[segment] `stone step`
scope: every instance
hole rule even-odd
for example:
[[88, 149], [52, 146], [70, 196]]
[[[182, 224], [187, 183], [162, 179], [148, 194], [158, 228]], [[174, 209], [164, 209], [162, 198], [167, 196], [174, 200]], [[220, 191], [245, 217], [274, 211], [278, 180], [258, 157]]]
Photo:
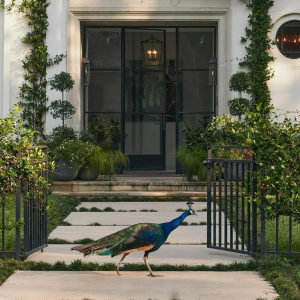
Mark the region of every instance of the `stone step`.
[[[229, 264], [235, 262], [243, 262], [253, 259], [247, 255], [212, 249], [208, 249], [206, 245], [164, 245], [158, 250], [149, 254], [149, 262], [153, 264], [162, 264], [179, 265], [183, 264], [192, 266], [195, 265], [203, 265], [212, 266], [218, 263]], [[109, 256], [104, 256], [92, 255], [85, 257], [80, 253], [70, 249], [76, 245], [50, 245], [41, 252], [37, 252], [29, 256], [26, 260], [35, 261], [41, 261], [50, 263], [54, 263], [57, 261], [63, 261], [68, 264], [75, 260], [80, 259], [84, 262], [109, 263], [117, 264], [120, 260], [122, 256], [117, 256], [112, 258]], [[144, 252], [134, 252], [129, 254], [124, 261], [124, 263], [143, 263], [143, 258]]]
[[206, 182], [185, 182], [177, 180], [169, 180], [165, 179], [160, 181], [137, 181], [131, 178], [126, 181], [61, 181], [56, 181], [52, 184], [50, 188], [50, 192], [56, 192], [54, 191], [65, 192], [86, 192], [90, 191], [115, 192], [125, 191], [130, 192], [136, 191], [145, 192], [156, 192], [160, 191], [167, 192], [206, 192], [207, 188]]
[[[72, 242], [80, 239], [89, 238], [95, 240], [99, 239], [123, 229], [128, 226], [58, 226], [49, 236], [50, 239], [58, 238]], [[171, 244], [190, 245], [199, 245], [203, 244], [207, 242], [207, 226], [180, 226], [170, 234], [166, 242]], [[227, 226], [228, 235], [227, 236], [227, 242], [229, 243], [230, 239], [229, 232], [230, 228], [231, 227]], [[222, 243], [224, 243], [224, 232], [225, 228], [222, 225]], [[219, 232], [217, 229], [216, 234], [216, 240], [219, 241]], [[235, 230], [233, 234], [235, 241]]]
[[0, 299], [11, 300], [19, 299], [26, 300], [56, 300], [60, 299], [79, 300], [86, 298], [98, 300], [111, 299], [117, 300], [132, 299], [168, 299], [197, 300], [201, 299], [210, 300], [252, 300], [259, 298], [270, 300], [278, 296], [273, 287], [258, 274], [253, 272], [156, 272], [164, 276], [159, 278], [150, 278], [147, 276], [149, 272], [122, 272], [123, 276], [118, 276], [116, 272], [93, 272], [89, 271], [83, 272], [53, 272], [31, 271], [17, 271], [0, 287]]
[[[181, 209], [185, 210], [189, 209], [185, 202], [82, 202], [77, 208], [78, 210], [82, 207], [89, 209], [95, 207], [102, 210], [107, 207], [112, 207], [115, 211], [122, 210], [135, 210], [138, 212], [143, 209], [152, 210], [150, 209], [156, 210], [160, 212], [176, 212], [177, 209]], [[193, 209], [197, 211], [202, 210], [207, 208], [207, 202], [194, 202]]]
[[53, 191], [52, 194], [54, 195], [65, 196], [84, 197], [91, 198], [100, 197], [98, 198], [105, 197], [112, 197], [110, 198], [117, 197], [123, 198], [128, 197], [163, 197], [161, 198], [170, 197], [188, 197], [197, 199], [200, 198], [206, 198], [208, 193], [204, 192], [172, 192], [168, 191], [152, 192], [148, 191], [144, 192], [134, 191], [105, 191], [107, 192], [99, 191], [71, 191], [73, 192], [65, 191]]

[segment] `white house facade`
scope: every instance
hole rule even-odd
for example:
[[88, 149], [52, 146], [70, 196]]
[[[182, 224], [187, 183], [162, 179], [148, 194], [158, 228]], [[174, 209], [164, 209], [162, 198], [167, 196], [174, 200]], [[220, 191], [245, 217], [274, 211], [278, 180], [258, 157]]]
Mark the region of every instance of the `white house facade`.
[[[121, 134], [121, 149], [130, 156], [132, 170], [159, 170], [174, 171], [176, 167], [174, 148], [184, 142], [183, 125], [202, 126], [214, 116], [229, 112], [227, 102], [238, 95], [229, 91], [228, 84], [231, 75], [244, 69], [238, 66], [245, 54], [245, 45], [240, 43], [240, 39], [245, 33], [249, 11], [240, 0], [52, 0], [48, 10], [50, 24], [47, 34], [47, 44], [50, 55], [68, 54], [60, 64], [48, 69], [48, 78], [62, 71], [68, 71], [75, 81], [75, 87], [66, 97], [77, 109], [76, 114], [67, 124], [77, 130], [83, 130], [104, 121], [117, 124]], [[272, 47], [271, 54], [277, 59], [269, 65], [275, 72], [275, 76], [269, 83], [273, 104], [278, 109], [293, 111], [300, 108], [300, 2], [296, 0], [276, 0], [270, 11], [274, 25], [269, 37], [277, 43]], [[28, 49], [20, 40], [28, 31], [22, 15], [12, 12], [0, 11], [0, 117], [6, 116], [13, 104], [18, 102], [19, 87], [22, 83], [23, 70], [21, 62]], [[46, 131], [49, 132], [60, 123], [48, 114], [46, 120]], [[49, 89], [49, 101], [59, 99], [60, 95], [56, 92]]]

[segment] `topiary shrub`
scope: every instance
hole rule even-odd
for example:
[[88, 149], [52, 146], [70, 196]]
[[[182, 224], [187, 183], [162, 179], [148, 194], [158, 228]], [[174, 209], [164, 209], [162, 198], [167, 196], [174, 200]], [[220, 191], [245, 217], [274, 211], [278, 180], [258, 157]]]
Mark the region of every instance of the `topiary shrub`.
[[60, 74], [56, 74], [50, 81], [51, 90], [61, 91], [62, 95], [62, 100], [56, 100], [51, 103], [50, 108], [50, 112], [54, 119], [58, 118], [62, 120], [62, 126], [65, 127], [65, 120], [68, 119], [72, 118], [76, 111], [76, 108], [68, 101], [64, 100], [64, 94], [65, 92], [69, 92], [73, 87], [75, 83], [70, 74], [65, 72], [61, 72]]
[[[248, 93], [250, 90], [251, 81], [250, 78], [249, 73], [241, 71], [240, 71], [235, 74], [232, 75], [230, 80], [229, 83], [229, 90], [231, 91], [235, 91], [240, 93], [245, 92]], [[241, 97], [242, 97], [241, 93], [240, 96]]]
[[239, 120], [241, 120], [241, 116], [246, 114], [250, 107], [250, 102], [248, 99], [242, 98], [235, 98], [233, 99], [228, 101], [229, 111], [231, 115], [240, 117], [239, 118]]

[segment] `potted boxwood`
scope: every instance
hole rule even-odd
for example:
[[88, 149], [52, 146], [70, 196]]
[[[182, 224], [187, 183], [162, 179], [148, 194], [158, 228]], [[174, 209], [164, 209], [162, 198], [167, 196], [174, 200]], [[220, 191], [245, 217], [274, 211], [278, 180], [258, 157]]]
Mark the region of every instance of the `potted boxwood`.
[[71, 181], [75, 179], [78, 173], [79, 169], [87, 163], [88, 157], [92, 154], [94, 145], [89, 144], [77, 139], [73, 140], [66, 140], [59, 146], [55, 149], [53, 157], [55, 160], [55, 164], [56, 166], [54, 172], [51, 173], [50, 176], [54, 181]]

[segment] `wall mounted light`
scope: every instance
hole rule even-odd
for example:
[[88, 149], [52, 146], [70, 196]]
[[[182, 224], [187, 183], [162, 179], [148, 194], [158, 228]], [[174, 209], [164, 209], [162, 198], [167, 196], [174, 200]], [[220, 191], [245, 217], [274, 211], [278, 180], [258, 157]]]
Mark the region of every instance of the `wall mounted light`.
[[210, 85], [214, 86], [217, 85], [217, 58], [212, 58], [211, 60], [210, 58], [209, 65], [209, 85]]
[[88, 58], [82, 58], [82, 85], [89, 85], [90, 83], [90, 62]]

